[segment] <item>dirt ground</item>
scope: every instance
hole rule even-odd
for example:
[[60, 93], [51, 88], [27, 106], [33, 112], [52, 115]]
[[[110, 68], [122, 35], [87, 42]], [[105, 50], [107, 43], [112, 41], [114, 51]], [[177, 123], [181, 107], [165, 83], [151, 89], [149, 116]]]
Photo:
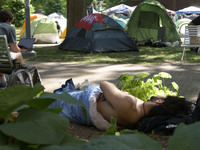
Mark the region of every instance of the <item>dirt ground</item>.
[[[94, 138], [96, 138], [103, 135], [104, 133], [105, 132], [98, 131], [95, 127], [91, 127], [79, 125], [71, 123], [70, 122], [69, 131], [73, 136], [79, 137], [77, 138], [82, 139], [88, 141]], [[170, 137], [171, 136], [157, 135], [148, 134], [146, 135], [150, 137], [155, 140], [156, 140], [162, 144], [163, 148], [168, 149], [168, 141]]]

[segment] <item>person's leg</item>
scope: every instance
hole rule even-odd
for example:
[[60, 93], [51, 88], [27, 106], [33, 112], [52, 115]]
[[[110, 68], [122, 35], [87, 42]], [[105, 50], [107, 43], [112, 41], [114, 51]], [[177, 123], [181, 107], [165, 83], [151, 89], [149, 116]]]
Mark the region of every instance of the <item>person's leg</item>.
[[24, 63], [23, 58], [21, 53], [16, 53], [16, 58], [18, 61], [19, 62], [23, 65]]
[[17, 59], [17, 63], [18, 62], [22, 64], [24, 64], [23, 58], [21, 52], [16, 53], [14, 52], [10, 52], [11, 59], [13, 60]]

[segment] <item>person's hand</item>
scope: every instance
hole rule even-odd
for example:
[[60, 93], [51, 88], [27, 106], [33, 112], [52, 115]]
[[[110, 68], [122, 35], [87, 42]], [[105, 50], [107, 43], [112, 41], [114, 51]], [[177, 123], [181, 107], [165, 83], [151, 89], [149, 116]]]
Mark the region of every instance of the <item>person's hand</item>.
[[101, 102], [106, 100], [102, 92], [97, 99], [97, 102]]

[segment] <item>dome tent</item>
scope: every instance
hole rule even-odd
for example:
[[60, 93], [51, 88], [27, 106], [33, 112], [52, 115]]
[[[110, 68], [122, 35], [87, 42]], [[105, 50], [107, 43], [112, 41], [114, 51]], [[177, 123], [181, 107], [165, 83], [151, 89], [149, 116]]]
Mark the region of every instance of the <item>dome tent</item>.
[[60, 13], [54, 12], [56, 13], [52, 13], [47, 16], [48, 18], [55, 22], [56, 21], [58, 21], [59, 25], [60, 25], [62, 33], [66, 28], [67, 24], [67, 19]]
[[183, 18], [178, 20], [175, 22], [175, 23], [178, 33], [184, 35], [185, 33], [185, 28], [192, 20], [187, 18]]
[[64, 41], [60, 44], [59, 48], [65, 50], [72, 50], [83, 51], [92, 53], [93, 52], [98, 52], [117, 51], [122, 51], [127, 50], [138, 51], [137, 45], [136, 45], [135, 41], [128, 37], [123, 28], [115, 21], [111, 18], [105, 15], [101, 14], [92, 14], [83, 18], [68, 32], [66, 37]]
[[[53, 21], [48, 18], [39, 19], [41, 18], [37, 19], [32, 20], [30, 25], [31, 29], [31, 37], [36, 38], [35, 43], [42, 43], [46, 44], [51, 43], [59, 43], [60, 40], [58, 34], [57, 30], [56, 25]], [[21, 38], [25, 38], [26, 32], [27, 31], [24, 31], [21, 37]]]
[[[46, 18], [48, 17], [42, 14], [31, 14], [30, 17], [30, 22], [36, 19], [41, 19]], [[26, 28], [26, 22], [24, 22], [21, 30], [20, 37], [22, 36]]]
[[155, 0], [144, 0], [143, 2], [138, 5], [132, 14], [131, 17], [128, 22], [126, 28], [127, 33], [131, 38], [135, 38], [140, 42], [152, 40], [156, 42], [157, 41], [161, 40], [163, 42], [169, 42], [180, 41], [180, 38], [177, 32], [176, 27], [165, 8], [162, 4]]

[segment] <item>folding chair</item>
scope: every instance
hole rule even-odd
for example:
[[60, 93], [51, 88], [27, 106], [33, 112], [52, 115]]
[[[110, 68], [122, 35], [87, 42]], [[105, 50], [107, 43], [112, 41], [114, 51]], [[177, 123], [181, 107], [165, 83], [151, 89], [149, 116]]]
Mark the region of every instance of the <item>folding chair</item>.
[[184, 48], [183, 49], [181, 60], [181, 65], [184, 59], [185, 54], [186, 56], [186, 47], [189, 48], [193, 48], [200, 47], [200, 26], [198, 25], [187, 25], [189, 26], [185, 26], [185, 33], [183, 42], [184, 43], [180, 46]]

